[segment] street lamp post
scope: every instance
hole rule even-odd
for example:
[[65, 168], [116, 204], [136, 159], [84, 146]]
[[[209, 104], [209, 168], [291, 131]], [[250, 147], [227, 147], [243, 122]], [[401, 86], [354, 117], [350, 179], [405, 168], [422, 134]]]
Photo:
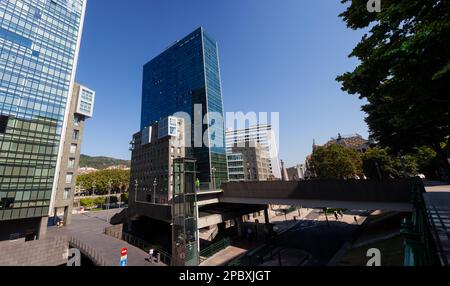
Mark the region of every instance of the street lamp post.
[[135, 199], [134, 203], [138, 202], [137, 201], [137, 196], [138, 184], [138, 180], [136, 179], [134, 183], [135, 183]]
[[109, 215], [110, 203], [110, 199], [112, 184], [111, 180], [109, 180], [108, 183], [108, 190], [107, 207], [107, 211], [106, 222], [110, 221], [109, 220]]
[[214, 190], [216, 190], [215, 175], [215, 173], [217, 169], [215, 167], [211, 167], [213, 168], [210, 170], [212, 170], [213, 180], [213, 186]]
[[155, 177], [153, 184], [153, 204], [156, 204], [156, 198], [155, 196], [157, 184], [157, 178]]

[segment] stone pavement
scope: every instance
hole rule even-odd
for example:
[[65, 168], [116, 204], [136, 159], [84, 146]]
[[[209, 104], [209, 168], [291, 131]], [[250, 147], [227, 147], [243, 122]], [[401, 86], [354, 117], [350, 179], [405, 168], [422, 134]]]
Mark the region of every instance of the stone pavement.
[[[65, 236], [72, 237], [79, 241], [94, 249], [97, 254], [105, 261], [107, 266], [119, 266], [120, 258], [120, 250], [125, 246], [128, 250], [128, 266], [164, 266], [164, 264], [152, 264], [144, 260], [149, 256], [144, 251], [121, 240], [108, 236], [103, 233], [105, 227], [112, 226], [106, 222], [107, 212], [105, 211], [95, 213], [89, 213], [73, 215], [72, 224], [66, 227], [59, 229], [55, 227], [49, 227], [47, 234], [49, 236]], [[121, 210], [110, 210], [108, 216], [109, 218]]]

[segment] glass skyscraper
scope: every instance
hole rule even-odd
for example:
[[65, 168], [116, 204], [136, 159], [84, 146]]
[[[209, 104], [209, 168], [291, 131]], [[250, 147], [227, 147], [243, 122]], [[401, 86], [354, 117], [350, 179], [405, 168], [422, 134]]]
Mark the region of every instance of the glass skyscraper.
[[[228, 181], [224, 128], [224, 115], [218, 51], [217, 43], [210, 36], [206, 34], [203, 28], [199, 28], [186, 37], [178, 41], [144, 66], [142, 99], [141, 130], [153, 123], [165, 117], [181, 112], [189, 115], [191, 122], [191, 147], [187, 151], [187, 155], [196, 159], [198, 177], [202, 183], [215, 182], [216, 187], [220, 187], [222, 182]], [[195, 142], [194, 130], [201, 124], [202, 142]], [[200, 122], [193, 123], [196, 117], [200, 118]], [[193, 106], [201, 106], [198, 112]], [[209, 144], [201, 144], [207, 140]]]
[[7, 232], [8, 224], [15, 236], [34, 236], [35, 224], [40, 224], [42, 217], [47, 217], [56, 185], [54, 181], [55, 175], [58, 171], [58, 161], [63, 131], [68, 113], [67, 105], [70, 99], [73, 84], [86, 4], [86, 0], [0, 0], [0, 227]]

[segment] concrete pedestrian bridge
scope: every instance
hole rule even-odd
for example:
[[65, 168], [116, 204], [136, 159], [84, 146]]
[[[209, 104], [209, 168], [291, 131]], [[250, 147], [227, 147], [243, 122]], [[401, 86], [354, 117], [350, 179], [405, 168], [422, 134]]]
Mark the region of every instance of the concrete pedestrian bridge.
[[[393, 180], [317, 180], [294, 182], [280, 182], [276, 181], [260, 182], [246, 182], [226, 183], [222, 185], [223, 192], [218, 195], [218, 199], [220, 203], [229, 203], [259, 205], [284, 205], [301, 206], [309, 208], [340, 208], [360, 210], [382, 210], [411, 212], [413, 210], [412, 199], [412, 191], [416, 185], [422, 183], [415, 179], [397, 179]], [[200, 201], [203, 196], [199, 196]]]

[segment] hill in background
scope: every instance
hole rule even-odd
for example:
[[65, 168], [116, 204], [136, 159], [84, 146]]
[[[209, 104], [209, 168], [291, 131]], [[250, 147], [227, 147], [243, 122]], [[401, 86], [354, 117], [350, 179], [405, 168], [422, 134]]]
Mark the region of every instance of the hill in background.
[[130, 167], [131, 163], [130, 160], [124, 160], [107, 157], [93, 157], [81, 154], [80, 159], [80, 166], [81, 168], [88, 167], [98, 169], [105, 169], [113, 166], [124, 165]]

